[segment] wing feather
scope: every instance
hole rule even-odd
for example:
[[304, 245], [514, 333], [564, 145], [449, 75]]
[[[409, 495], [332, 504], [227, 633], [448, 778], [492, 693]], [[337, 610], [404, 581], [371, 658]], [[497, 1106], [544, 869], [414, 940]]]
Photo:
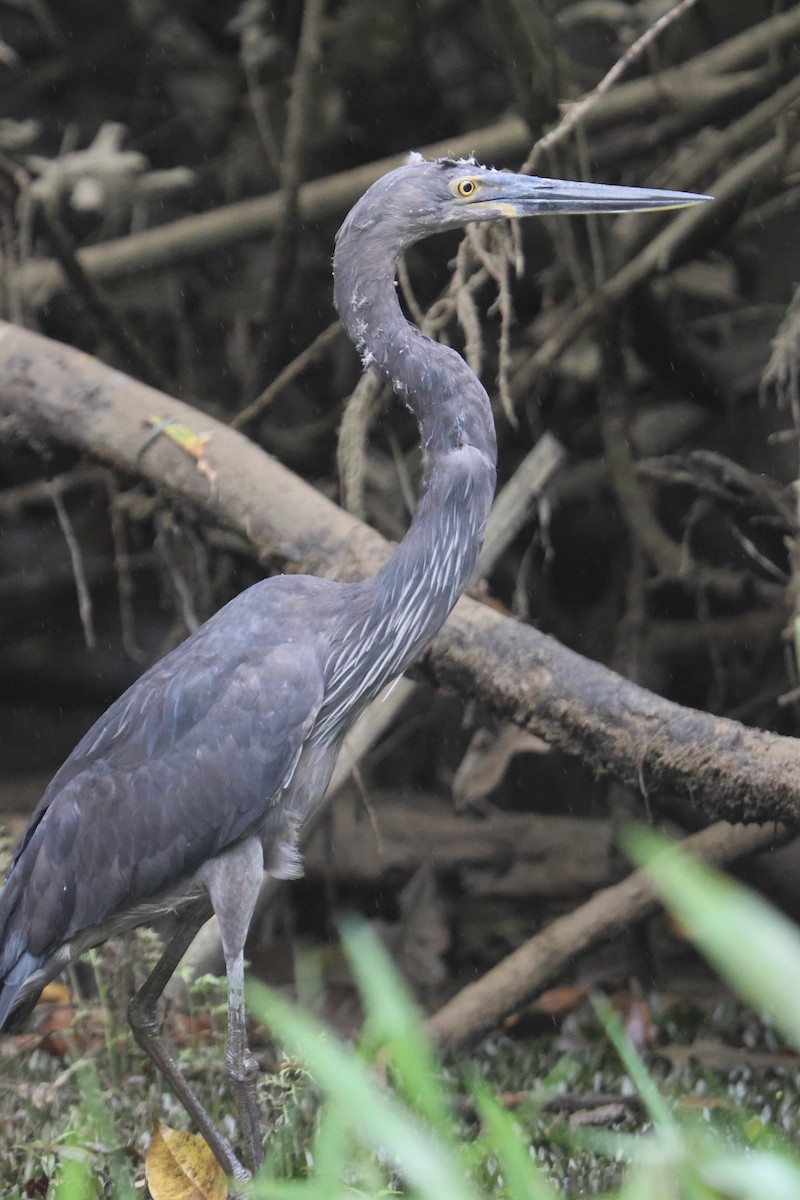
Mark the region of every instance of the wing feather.
[[[319, 645], [287, 598], [265, 627], [263, 602], [255, 612], [251, 588], [189, 640], [150, 670], [106, 712], [77, 747], [46, 790], [16, 854], [2, 901], [17, 909], [15, 924], [26, 931], [27, 950], [37, 956], [138, 902], [181, 885], [207, 860], [260, 825], [289, 783], [323, 700], [324, 678]], [[272, 609], [283, 593], [274, 588]]]

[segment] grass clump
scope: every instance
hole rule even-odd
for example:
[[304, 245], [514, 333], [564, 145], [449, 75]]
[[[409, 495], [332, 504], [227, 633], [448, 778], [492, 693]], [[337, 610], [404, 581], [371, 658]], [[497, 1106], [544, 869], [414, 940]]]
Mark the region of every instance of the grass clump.
[[[443, 1071], [425, 1038], [422, 1023], [382, 948], [363, 926], [349, 926], [343, 937], [364, 1004], [367, 1021], [359, 1048], [354, 1051], [311, 1018], [259, 985], [250, 987], [250, 1005], [288, 1051], [305, 1065], [324, 1097], [301, 1179], [279, 1178], [270, 1159], [251, 1193], [266, 1200], [337, 1200], [348, 1195], [376, 1199], [393, 1193], [426, 1200], [473, 1200], [490, 1195], [501, 1200], [551, 1200], [576, 1193], [538, 1164], [539, 1154], [525, 1125], [536, 1121], [536, 1102], [512, 1115], [496, 1100], [485, 1081], [468, 1073], [468, 1086], [480, 1129], [469, 1137], [453, 1115]], [[796, 1200], [800, 1193], [800, 1157], [795, 1146], [756, 1114], [729, 1106], [717, 1129], [709, 1112], [687, 1112], [666, 1097], [629, 1041], [604, 996], [594, 1000], [599, 1019], [646, 1111], [645, 1128], [637, 1132], [551, 1131], [550, 1137], [568, 1152], [588, 1152], [611, 1163], [621, 1160], [628, 1164], [620, 1186], [601, 1192], [611, 1200]], [[718, 970], [756, 1010], [768, 1014], [780, 1034], [800, 1051], [800, 934], [790, 922], [755, 894], [642, 830], [628, 839], [632, 856], [648, 869], [664, 900]]]
[[[745, 1081], [743, 1065], [733, 1086], [689, 1063], [669, 1070], [662, 1059], [649, 1068], [627, 1040], [620, 1021], [603, 995], [594, 999], [599, 1028], [582, 1051], [563, 1054], [553, 1039], [520, 1044], [503, 1037], [486, 1043], [474, 1056], [443, 1068], [427, 1038], [422, 1020], [379, 942], [365, 925], [349, 924], [342, 936], [363, 1003], [365, 1021], [358, 1047], [343, 1041], [308, 1014], [258, 983], [249, 988], [249, 1007], [282, 1046], [285, 1057], [262, 1083], [263, 1109], [269, 1112], [266, 1167], [245, 1191], [254, 1200], [378, 1200], [389, 1195], [419, 1200], [549, 1200], [597, 1194], [614, 1200], [788, 1200], [800, 1198], [800, 1158], [792, 1138], [800, 1077]], [[124, 1058], [107, 1064], [102, 1034], [91, 1051], [53, 1075], [53, 1062], [38, 1050], [16, 1066], [0, 1062], [0, 1181], [0, 1194], [75, 1200], [143, 1195], [141, 1163], [154, 1112], [176, 1127], [186, 1127], [187, 1118], [149, 1066], [144, 1077], [128, 1074]], [[770, 1024], [765, 1035], [773, 1048], [787, 1043], [800, 1051], [800, 935], [794, 925], [754, 894], [643, 831], [629, 837], [631, 856], [648, 869], [665, 902], [716, 968]], [[565, 1087], [570, 1091], [636, 1092], [639, 1105], [611, 1129], [575, 1128], [543, 1106]], [[182, 1049], [181, 1058], [202, 1098], [226, 1134], [235, 1137], [218, 1035]], [[203, 984], [199, 1020], [220, 996], [220, 980]], [[531, 1097], [510, 1112], [496, 1092], [507, 1088]]]

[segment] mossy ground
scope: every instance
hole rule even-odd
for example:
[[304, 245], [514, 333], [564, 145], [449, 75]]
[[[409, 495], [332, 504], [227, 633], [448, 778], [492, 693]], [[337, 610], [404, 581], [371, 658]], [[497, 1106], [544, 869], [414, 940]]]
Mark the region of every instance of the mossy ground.
[[[0, 1194], [8, 1198], [46, 1196], [65, 1142], [77, 1132], [90, 1147], [101, 1194], [114, 1195], [113, 1170], [126, 1172], [138, 1195], [144, 1179], [144, 1156], [155, 1116], [177, 1128], [189, 1127], [185, 1113], [132, 1041], [109, 1000], [78, 1015], [61, 1041], [51, 1038], [51, 1052], [20, 1037], [5, 1040], [0, 1057]], [[630, 1133], [647, 1129], [647, 1119], [615, 1052], [588, 1005], [535, 1037], [490, 1037], [473, 1052], [446, 1065], [445, 1076], [462, 1139], [469, 1140], [475, 1132], [475, 1117], [463, 1100], [476, 1074], [501, 1096], [526, 1094], [515, 1115], [537, 1159], [566, 1198], [599, 1194], [621, 1184], [625, 1163], [581, 1146], [580, 1118], [541, 1105], [565, 1094], [607, 1094], [620, 1097], [623, 1107], [611, 1128]], [[800, 1068], [788, 1054], [782, 1064], [776, 1035], [734, 1000], [720, 1002], [710, 1017], [691, 1006], [674, 1008], [656, 1021], [657, 1043], [669, 1047], [703, 1038], [741, 1049], [741, 1063], [721, 1073], [690, 1059], [673, 1066], [655, 1044], [646, 1054], [649, 1068], [664, 1098], [679, 1112], [730, 1136], [771, 1126], [793, 1141], [800, 1113]], [[312, 1080], [298, 1065], [281, 1057], [264, 1036], [252, 1038], [263, 1067], [262, 1100], [272, 1170], [282, 1178], [302, 1176], [309, 1170], [308, 1150], [314, 1131], [320, 1098]], [[186, 1023], [172, 1027], [186, 1041], [179, 1052], [180, 1061], [216, 1122], [235, 1139], [233, 1108], [226, 1087], [221, 1013], [208, 1024], [198, 1007], [202, 1036], [192, 1042]], [[82, 1071], [90, 1063], [104, 1107], [102, 1138], [87, 1117]], [[500, 1200], [505, 1194], [500, 1174], [489, 1159], [480, 1165], [475, 1181], [482, 1195]], [[765, 1067], [751, 1065], [763, 1051], [774, 1055], [775, 1063]], [[206, 986], [201, 1003], [211, 1005], [222, 996]]]

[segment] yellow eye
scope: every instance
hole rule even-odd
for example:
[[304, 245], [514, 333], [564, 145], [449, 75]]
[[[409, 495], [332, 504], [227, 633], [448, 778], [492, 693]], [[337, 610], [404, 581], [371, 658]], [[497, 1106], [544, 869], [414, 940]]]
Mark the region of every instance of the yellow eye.
[[459, 181], [456, 187], [457, 194], [464, 198], [469, 198], [476, 192], [477, 186], [474, 180], [467, 178]]

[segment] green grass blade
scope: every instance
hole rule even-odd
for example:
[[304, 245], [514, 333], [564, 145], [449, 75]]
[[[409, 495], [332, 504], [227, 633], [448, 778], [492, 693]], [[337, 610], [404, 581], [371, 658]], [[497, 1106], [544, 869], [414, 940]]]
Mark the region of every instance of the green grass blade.
[[626, 1035], [619, 1017], [614, 1011], [606, 996], [599, 993], [592, 997], [594, 1007], [609, 1039], [613, 1045], [653, 1122], [661, 1131], [677, 1135], [677, 1129], [668, 1106], [661, 1096], [643, 1061]]
[[139, 1200], [140, 1192], [134, 1187], [130, 1177], [130, 1164], [119, 1147], [119, 1138], [108, 1103], [101, 1090], [93, 1063], [87, 1060], [81, 1063], [77, 1075], [77, 1082], [81, 1094], [82, 1110], [94, 1141], [108, 1148], [107, 1165], [113, 1188], [114, 1200]]
[[703, 1172], [704, 1179], [714, 1190], [714, 1196], [722, 1195], [733, 1200], [796, 1200], [800, 1195], [800, 1168], [797, 1163], [778, 1155], [751, 1151], [743, 1155], [730, 1152], [704, 1165]]
[[419, 1011], [397, 975], [396, 969], [383, 946], [365, 923], [350, 921], [342, 927], [343, 942], [366, 1012], [366, 1022], [363, 1040], [366, 1045], [383, 1050], [393, 1071], [392, 1082], [409, 1105], [422, 1116], [443, 1137], [448, 1136], [452, 1126], [452, 1119], [441, 1081], [441, 1068], [423, 1026]]
[[500, 1164], [506, 1193], [510, 1200], [557, 1200], [557, 1194], [531, 1159], [528, 1141], [512, 1117], [483, 1084], [475, 1080], [471, 1090], [485, 1131], [483, 1141], [487, 1148], [497, 1159]]
[[753, 891], [717, 871], [693, 860], [680, 847], [643, 828], [629, 831], [624, 843], [632, 859], [645, 868], [654, 886], [699, 949], [745, 1000], [758, 1011], [765, 1011], [794, 1047], [800, 1050], [800, 930]]
[[408, 1180], [426, 1200], [476, 1200], [466, 1183], [460, 1159], [415, 1117], [407, 1112], [398, 1101], [378, 1086], [364, 1063], [349, 1049], [307, 1014], [295, 1009], [263, 986], [250, 984], [248, 1002], [252, 1010], [277, 1036], [282, 1043], [303, 1060], [332, 1103], [339, 1105], [357, 1136], [391, 1161], [404, 1178]]
[[92, 1152], [78, 1144], [77, 1136], [73, 1136], [61, 1149], [52, 1196], [54, 1200], [95, 1200], [99, 1193], [99, 1187], [93, 1175], [92, 1164]]

